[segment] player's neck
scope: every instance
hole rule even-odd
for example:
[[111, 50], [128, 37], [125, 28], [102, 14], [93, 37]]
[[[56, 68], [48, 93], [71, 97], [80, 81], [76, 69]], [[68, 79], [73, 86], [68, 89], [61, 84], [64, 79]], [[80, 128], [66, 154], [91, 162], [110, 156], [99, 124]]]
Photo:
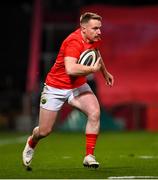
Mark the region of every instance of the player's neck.
[[91, 41], [87, 38], [86, 38], [85, 34], [81, 31], [81, 35], [84, 41], [85, 42], [91, 44], [95, 42]]

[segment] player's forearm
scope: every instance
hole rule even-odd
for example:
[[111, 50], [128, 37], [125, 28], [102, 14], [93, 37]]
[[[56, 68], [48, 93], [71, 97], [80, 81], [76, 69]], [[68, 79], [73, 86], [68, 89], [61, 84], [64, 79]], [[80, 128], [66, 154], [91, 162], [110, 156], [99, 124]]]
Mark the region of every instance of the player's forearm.
[[106, 68], [102, 58], [101, 59], [100, 61], [101, 65], [101, 71], [103, 76], [106, 77], [108, 73], [108, 72]]
[[107, 69], [106, 68], [101, 55], [99, 50], [97, 50], [98, 54], [99, 55], [101, 59], [100, 60], [101, 66], [101, 70], [103, 77], [106, 77], [108, 73]]
[[74, 64], [73, 66], [69, 66], [66, 70], [67, 74], [73, 76], [85, 76], [89, 74], [94, 72], [94, 68], [90, 66], [87, 66], [79, 64]]

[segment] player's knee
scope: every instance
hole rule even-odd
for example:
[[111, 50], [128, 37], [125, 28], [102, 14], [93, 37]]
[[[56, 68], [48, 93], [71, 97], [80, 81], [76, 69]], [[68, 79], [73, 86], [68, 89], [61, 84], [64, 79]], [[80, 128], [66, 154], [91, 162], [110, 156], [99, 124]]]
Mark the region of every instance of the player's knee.
[[92, 112], [90, 116], [89, 114], [88, 121], [87, 129], [91, 131], [91, 134], [93, 132], [94, 133], [98, 133], [100, 128], [100, 111], [96, 110]]
[[91, 125], [95, 126], [99, 126], [100, 118], [100, 110], [96, 110], [98, 109], [95, 110], [89, 114], [88, 118], [90, 121]]
[[96, 109], [90, 113], [89, 116], [89, 120], [90, 118], [92, 122], [96, 122], [97, 123], [100, 119], [100, 110], [98, 109]]

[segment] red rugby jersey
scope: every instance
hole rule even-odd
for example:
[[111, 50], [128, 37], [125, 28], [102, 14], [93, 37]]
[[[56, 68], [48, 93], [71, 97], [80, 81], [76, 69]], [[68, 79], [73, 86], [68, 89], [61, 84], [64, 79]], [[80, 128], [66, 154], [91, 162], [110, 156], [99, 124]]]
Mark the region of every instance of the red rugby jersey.
[[73, 77], [67, 74], [65, 70], [64, 57], [68, 57], [66, 56], [73, 57], [79, 59], [81, 53], [86, 50], [89, 49], [98, 48], [100, 43], [100, 41], [92, 43], [93, 44], [88, 43], [84, 41], [81, 35], [81, 31], [82, 30], [78, 29], [77, 30], [70, 34], [63, 42], [61, 46], [55, 63], [52, 67], [48, 74], [47, 73], [46, 81], [45, 81], [47, 85], [57, 88], [62, 89], [70, 89], [75, 88], [80, 86], [86, 82], [86, 77], [84, 76], [79, 76]]

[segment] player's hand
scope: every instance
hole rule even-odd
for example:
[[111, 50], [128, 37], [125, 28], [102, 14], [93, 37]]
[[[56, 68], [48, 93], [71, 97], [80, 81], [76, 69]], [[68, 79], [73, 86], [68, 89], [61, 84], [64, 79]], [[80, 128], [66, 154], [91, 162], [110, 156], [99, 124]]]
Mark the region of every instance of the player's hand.
[[107, 74], [105, 76], [106, 84], [111, 87], [112, 87], [114, 83], [114, 79], [113, 75], [111, 75], [108, 71]]
[[91, 65], [91, 66], [93, 70], [93, 72], [95, 72], [99, 71], [101, 67], [101, 63], [100, 62], [101, 58], [99, 56], [95, 64], [93, 65]]

